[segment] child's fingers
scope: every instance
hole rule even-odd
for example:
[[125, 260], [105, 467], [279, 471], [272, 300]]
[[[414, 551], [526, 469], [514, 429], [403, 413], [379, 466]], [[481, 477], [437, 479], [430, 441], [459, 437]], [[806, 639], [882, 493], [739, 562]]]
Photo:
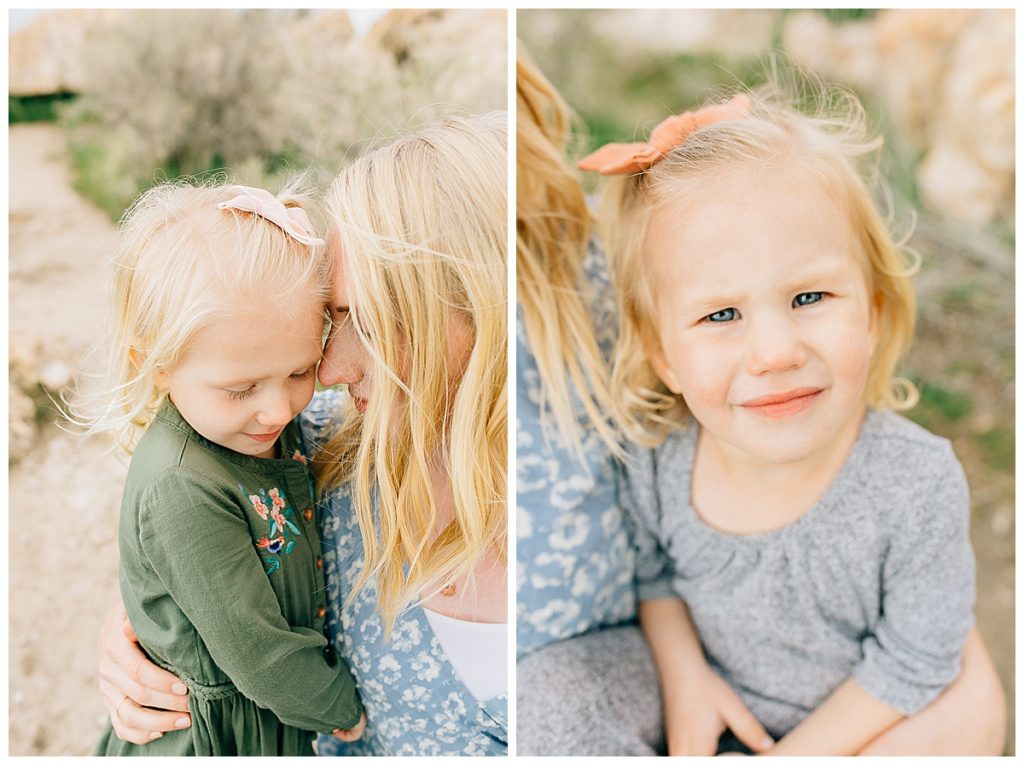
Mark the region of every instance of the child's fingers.
[[667, 730], [669, 756], [711, 756], [716, 753], [718, 740], [722, 732], [722, 726], [712, 719], [691, 717], [674, 723], [674, 730]]
[[755, 752], [762, 752], [772, 747], [774, 742], [766, 730], [748, 709], [738, 696], [730, 692], [723, 701], [721, 705], [721, 713], [727, 726], [740, 741]]

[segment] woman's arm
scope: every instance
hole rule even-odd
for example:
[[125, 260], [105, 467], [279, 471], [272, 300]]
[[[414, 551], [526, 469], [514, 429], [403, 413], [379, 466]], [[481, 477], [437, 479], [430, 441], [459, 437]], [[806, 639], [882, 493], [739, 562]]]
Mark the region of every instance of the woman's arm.
[[177, 677], [154, 664], [141, 651], [122, 605], [118, 603], [105, 620], [99, 636], [99, 689], [116, 735], [121, 739], [140, 745], [160, 737], [161, 733], [189, 727], [191, 722], [187, 687]]
[[968, 755], [999, 755], [1004, 752], [1006, 729], [1006, 707], [1003, 689], [980, 632], [975, 626], [969, 634], [965, 645], [961, 674], [947, 690], [919, 713], [898, 723], [866, 746], [859, 754], [887, 756]]

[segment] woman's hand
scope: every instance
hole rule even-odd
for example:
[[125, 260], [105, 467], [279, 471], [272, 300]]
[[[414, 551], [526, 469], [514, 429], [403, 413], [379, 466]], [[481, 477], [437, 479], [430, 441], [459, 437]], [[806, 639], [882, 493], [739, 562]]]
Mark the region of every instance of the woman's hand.
[[359, 722], [353, 728], [347, 729], [335, 729], [332, 734], [342, 741], [349, 742], [353, 742], [361, 738], [364, 732], [366, 724], [365, 710], [361, 715]]
[[715, 755], [720, 736], [728, 729], [744, 744], [755, 752], [767, 751], [773, 744], [771, 737], [731, 687], [709, 667], [705, 666], [699, 673], [690, 676], [688, 683], [676, 693], [666, 696], [666, 732], [669, 755]]
[[190, 727], [188, 689], [177, 677], [153, 664], [139, 648], [138, 641], [122, 606], [118, 604], [109, 614], [101, 629], [99, 643], [99, 687], [115, 733], [120, 739], [141, 745], [160, 737], [164, 732]]

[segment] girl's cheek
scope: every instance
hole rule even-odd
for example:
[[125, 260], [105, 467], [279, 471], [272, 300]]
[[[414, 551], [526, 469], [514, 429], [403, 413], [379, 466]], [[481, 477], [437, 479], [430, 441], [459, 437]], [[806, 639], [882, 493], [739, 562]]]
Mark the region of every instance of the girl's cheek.
[[858, 326], [848, 326], [839, 331], [834, 333], [826, 339], [832, 360], [832, 367], [837, 377], [856, 383], [867, 378], [872, 352], [872, 338], [867, 330]]
[[731, 382], [729, 371], [731, 365], [727, 353], [713, 345], [696, 343], [690, 344], [684, 343], [678, 348], [676, 370], [682, 382], [683, 393], [689, 407], [717, 407], [727, 400]]

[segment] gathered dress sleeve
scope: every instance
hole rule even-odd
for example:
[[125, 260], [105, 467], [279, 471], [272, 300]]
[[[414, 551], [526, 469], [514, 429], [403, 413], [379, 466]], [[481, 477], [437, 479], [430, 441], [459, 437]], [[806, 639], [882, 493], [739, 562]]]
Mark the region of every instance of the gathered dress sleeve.
[[[179, 465], [160, 472], [142, 494], [139, 513], [139, 543], [148, 564], [201, 639], [217, 666], [228, 676], [242, 694], [273, 713], [284, 723], [303, 729], [324, 732], [356, 725], [363, 709], [354, 681], [344, 661], [330, 667], [324, 657], [326, 638], [316, 630], [288, 625], [253, 541], [245, 517], [224, 490], [199, 473]], [[314, 613], [317, 607], [311, 599], [309, 609]]]
[[894, 508], [892, 538], [881, 572], [881, 617], [873, 632], [862, 642], [863, 660], [853, 671], [854, 678], [872, 694], [904, 715], [914, 715], [940, 694], [959, 674], [963, 646], [973, 622], [975, 563], [969, 540], [969, 501], [966, 477], [950, 446], [946, 443], [940, 460], [933, 460], [933, 469], [921, 475], [917, 501], [905, 508]]

